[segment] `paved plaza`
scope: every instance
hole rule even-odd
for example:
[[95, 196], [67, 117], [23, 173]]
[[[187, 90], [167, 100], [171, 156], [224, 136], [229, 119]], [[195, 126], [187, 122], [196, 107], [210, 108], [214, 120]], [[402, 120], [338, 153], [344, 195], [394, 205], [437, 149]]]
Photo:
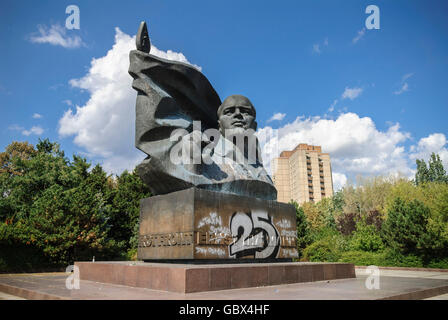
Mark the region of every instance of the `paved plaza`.
[[71, 290], [66, 289], [67, 273], [13, 274], [6, 274], [0, 275], [0, 300], [37, 299], [37, 300], [48, 299], [103, 300], [237, 300], [363, 300], [390, 299], [415, 299], [448, 300], [448, 272], [438, 271], [432, 271], [380, 269], [379, 282], [379, 289], [371, 288], [370, 290], [366, 284], [368, 276], [365, 268], [356, 268], [356, 279], [346, 279], [251, 288], [192, 293], [185, 294], [107, 284], [90, 281], [80, 281], [80, 288]]

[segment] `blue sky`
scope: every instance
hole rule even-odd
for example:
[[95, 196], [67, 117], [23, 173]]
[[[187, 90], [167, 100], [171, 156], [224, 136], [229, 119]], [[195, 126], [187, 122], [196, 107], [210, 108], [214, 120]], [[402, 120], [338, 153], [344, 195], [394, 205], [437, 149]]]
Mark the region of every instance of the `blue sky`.
[[[200, 67], [222, 99], [231, 94], [243, 94], [249, 97], [257, 109], [257, 119], [261, 132], [274, 133], [278, 137], [266, 142], [280, 149], [290, 149], [300, 142], [318, 144], [331, 154], [336, 187], [358, 175], [385, 175], [399, 172], [412, 177], [416, 158], [427, 157], [433, 151], [438, 152], [448, 165], [447, 134], [448, 94], [446, 76], [448, 72], [448, 3], [444, 1], [349, 1], [132, 1], [15, 1], [3, 0], [0, 4], [0, 99], [2, 130], [0, 145], [2, 150], [12, 141], [28, 141], [35, 144], [39, 138], [49, 138], [60, 143], [69, 157], [74, 153], [84, 155], [94, 163], [100, 162], [109, 172], [119, 173], [126, 168], [131, 169], [144, 156], [133, 147], [133, 123], [135, 94], [129, 87], [131, 79], [126, 73], [127, 55], [140, 21], [147, 20], [153, 45], [169, 58], [187, 61]], [[65, 30], [66, 7], [73, 4], [80, 8], [80, 30]], [[380, 30], [367, 30], [365, 8], [372, 3], [380, 8]], [[275, 154], [267, 152], [267, 163]]]

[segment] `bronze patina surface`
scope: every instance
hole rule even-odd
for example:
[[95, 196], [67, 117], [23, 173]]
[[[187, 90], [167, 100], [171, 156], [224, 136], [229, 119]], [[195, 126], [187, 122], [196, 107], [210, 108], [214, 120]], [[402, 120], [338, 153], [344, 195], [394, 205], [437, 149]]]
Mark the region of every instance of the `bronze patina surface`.
[[142, 200], [140, 210], [140, 232], [138, 250], [138, 256], [139, 260], [204, 259], [216, 260], [229, 259], [269, 259], [289, 259], [297, 257], [296, 238], [296, 214], [294, 206], [273, 201], [241, 196], [195, 188], [192, 188], [164, 195], [151, 197]]

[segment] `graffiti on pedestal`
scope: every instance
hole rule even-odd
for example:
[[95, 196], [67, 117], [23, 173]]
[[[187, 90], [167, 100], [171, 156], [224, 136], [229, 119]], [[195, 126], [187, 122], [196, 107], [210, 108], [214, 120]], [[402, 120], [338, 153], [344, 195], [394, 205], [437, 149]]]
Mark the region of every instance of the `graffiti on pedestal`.
[[232, 236], [235, 240], [229, 246], [229, 255], [237, 258], [241, 258], [247, 256], [255, 256], [255, 258], [267, 259], [276, 257], [279, 251], [280, 245], [280, 239], [278, 231], [272, 222], [272, 218], [268, 215], [266, 211], [254, 210], [251, 213], [237, 212], [232, 215], [230, 222], [230, 227]]

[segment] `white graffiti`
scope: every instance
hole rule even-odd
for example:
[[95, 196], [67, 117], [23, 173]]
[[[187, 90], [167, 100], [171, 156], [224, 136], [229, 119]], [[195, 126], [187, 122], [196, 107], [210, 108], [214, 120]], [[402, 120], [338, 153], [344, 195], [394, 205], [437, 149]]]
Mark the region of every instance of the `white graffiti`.
[[209, 226], [209, 233], [214, 235], [215, 236], [209, 240], [215, 240], [215, 243], [220, 244], [225, 239], [229, 236], [231, 235], [230, 229], [227, 227], [222, 226], [222, 218], [215, 212], [211, 212], [208, 216], [201, 219], [198, 223], [197, 228], [199, 229], [205, 226]]
[[287, 246], [294, 246], [296, 245], [296, 241], [294, 240], [298, 237], [296, 236], [285, 236], [281, 238], [284, 239], [282, 245], [286, 245], [287, 242]]
[[207, 253], [207, 249], [205, 248], [199, 247], [195, 247], [196, 253], [205, 254]]
[[282, 247], [282, 255], [285, 257], [292, 257], [290, 258], [298, 257], [298, 253], [297, 249], [283, 249]]
[[256, 258], [273, 258], [277, 255], [280, 244], [280, 240], [278, 231], [272, 223], [272, 219], [268, 216], [267, 212], [259, 210], [255, 210], [250, 213], [236, 212], [232, 217], [230, 223], [231, 236], [237, 239], [233, 243], [229, 245], [229, 255], [238, 257], [241, 256], [254, 254]]
[[218, 227], [210, 226], [210, 233], [215, 235], [216, 239], [218, 239], [218, 241], [222, 239], [226, 239], [229, 236], [231, 236], [231, 233], [229, 228], [221, 226]]
[[284, 219], [282, 219], [282, 220], [276, 223], [276, 224], [278, 227], [286, 229], [291, 228], [291, 225], [290, 220]]
[[[212, 230], [210, 234], [210, 238], [209, 240], [210, 242], [214, 242], [216, 244], [220, 244], [225, 241], [226, 241], [229, 236], [231, 236], [230, 231], [227, 232], [213, 231], [214, 228], [209, 228]], [[227, 229], [228, 231], [228, 228], [224, 228]]]
[[211, 247], [206, 248], [200, 247], [196, 247], [196, 253], [198, 253], [206, 255], [208, 254], [221, 256], [225, 256], [226, 253], [224, 249]]
[[205, 217], [200, 220], [197, 227], [200, 228], [206, 225], [222, 226], [222, 220], [220, 216], [215, 212], [211, 212], [208, 217]]
[[297, 237], [297, 231], [293, 230], [281, 230], [281, 236], [292, 237]]

